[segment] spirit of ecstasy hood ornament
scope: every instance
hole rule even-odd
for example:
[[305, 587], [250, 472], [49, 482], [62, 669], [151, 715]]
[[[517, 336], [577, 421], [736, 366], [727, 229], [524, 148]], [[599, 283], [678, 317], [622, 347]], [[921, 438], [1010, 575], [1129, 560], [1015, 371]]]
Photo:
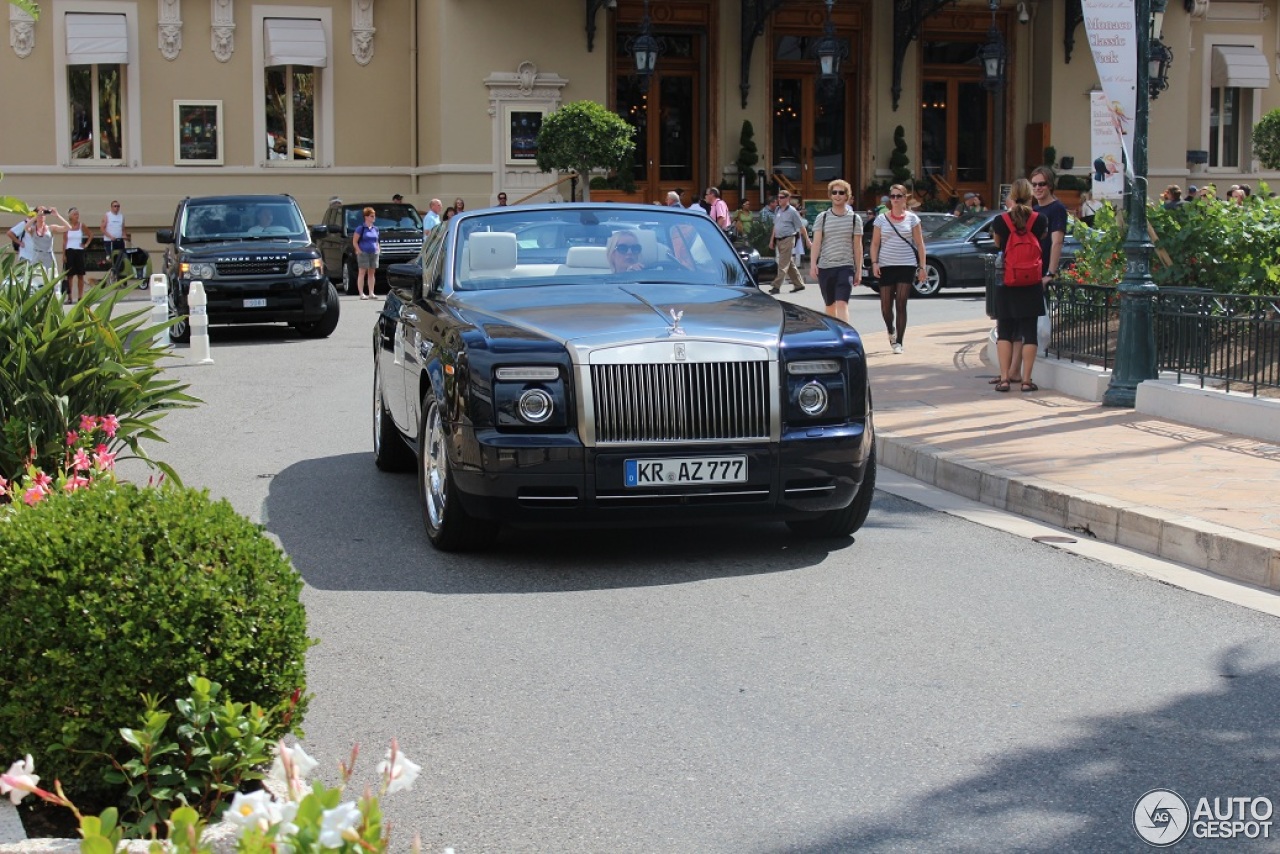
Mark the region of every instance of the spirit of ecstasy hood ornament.
[[672, 325], [669, 331], [669, 335], [686, 335], [685, 331], [680, 326], [680, 322], [684, 314], [684, 310], [678, 311], [674, 309], [667, 309], [672, 321]]

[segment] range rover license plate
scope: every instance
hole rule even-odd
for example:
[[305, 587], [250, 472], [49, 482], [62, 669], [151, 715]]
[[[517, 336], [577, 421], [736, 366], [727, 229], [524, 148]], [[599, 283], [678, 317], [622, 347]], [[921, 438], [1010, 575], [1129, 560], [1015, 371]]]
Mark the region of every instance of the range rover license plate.
[[736, 456], [681, 458], [629, 459], [624, 462], [625, 487], [646, 487], [738, 483], [747, 481], [747, 458], [741, 454]]
[[255, 308], [266, 307], [267, 303], [267, 298], [251, 298], [249, 299], [244, 299], [244, 308]]

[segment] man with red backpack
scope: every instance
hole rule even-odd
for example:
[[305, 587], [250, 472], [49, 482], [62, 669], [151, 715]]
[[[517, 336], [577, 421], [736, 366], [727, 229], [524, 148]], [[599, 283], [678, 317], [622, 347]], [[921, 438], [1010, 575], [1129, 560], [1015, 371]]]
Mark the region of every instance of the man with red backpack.
[[[1017, 179], [1012, 185], [1007, 202], [1008, 211], [992, 222], [992, 236], [996, 246], [1004, 252], [1004, 280], [996, 292], [997, 345], [999, 361], [999, 376], [995, 384], [996, 392], [1009, 392], [1011, 382], [1019, 382], [1022, 392], [1038, 391], [1038, 387], [1031, 378], [1038, 346], [1037, 321], [1045, 312], [1044, 287], [1052, 278], [1044, 273], [1043, 242], [1048, 235], [1049, 218], [1031, 209], [1032, 185], [1025, 179]], [[1023, 372], [1019, 378], [1012, 372], [1015, 353], [1019, 354]]]

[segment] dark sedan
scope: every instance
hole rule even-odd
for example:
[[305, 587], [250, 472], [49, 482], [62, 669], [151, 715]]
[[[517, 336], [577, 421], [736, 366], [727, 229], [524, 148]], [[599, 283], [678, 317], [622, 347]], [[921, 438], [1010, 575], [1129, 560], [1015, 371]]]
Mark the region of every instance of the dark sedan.
[[[931, 232], [925, 234], [927, 279], [923, 282], [915, 281], [914, 286], [917, 296], [935, 296], [944, 288], [984, 288], [986, 284], [985, 256], [996, 254], [997, 250], [991, 234], [991, 225], [1001, 212], [993, 210], [951, 218]], [[1069, 232], [1065, 239], [1060, 263], [1063, 267], [1074, 257], [1080, 244]]]
[[[417, 469], [423, 524], [433, 545], [447, 551], [490, 543], [498, 526], [662, 525], [745, 519], [786, 521], [800, 535], [844, 538], [861, 528], [871, 505], [876, 467], [866, 357], [858, 332], [844, 323], [761, 293], [729, 240], [706, 216], [663, 207], [591, 203], [487, 209], [461, 215], [432, 232], [419, 262], [391, 267], [389, 293], [373, 328], [374, 381], [372, 414], [375, 464], [383, 470]], [[566, 245], [559, 256], [548, 257], [548, 242], [525, 239], [534, 232], [590, 234], [591, 241]]]

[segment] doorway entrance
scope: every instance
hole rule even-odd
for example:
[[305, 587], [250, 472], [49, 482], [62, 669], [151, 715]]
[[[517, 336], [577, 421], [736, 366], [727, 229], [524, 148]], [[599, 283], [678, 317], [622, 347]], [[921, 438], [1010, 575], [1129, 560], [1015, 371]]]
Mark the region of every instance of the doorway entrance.
[[708, 174], [707, 102], [706, 81], [707, 29], [712, 16], [709, 3], [658, 1], [650, 5], [652, 33], [665, 47], [646, 89], [635, 74], [634, 58], [628, 43], [639, 34], [643, 8], [639, 3], [620, 0], [615, 15], [616, 25], [613, 56], [614, 110], [635, 128], [635, 151], [629, 173], [640, 201], [665, 203], [666, 192], [678, 189], [686, 206], [702, 198], [702, 190], [714, 182]]
[[965, 80], [951, 77], [926, 77], [921, 87], [921, 139], [922, 169], [925, 175], [938, 177], [940, 188], [953, 188], [962, 199], [964, 192], [978, 192], [989, 205], [992, 182], [990, 163], [991, 128], [991, 98], [978, 79]]

